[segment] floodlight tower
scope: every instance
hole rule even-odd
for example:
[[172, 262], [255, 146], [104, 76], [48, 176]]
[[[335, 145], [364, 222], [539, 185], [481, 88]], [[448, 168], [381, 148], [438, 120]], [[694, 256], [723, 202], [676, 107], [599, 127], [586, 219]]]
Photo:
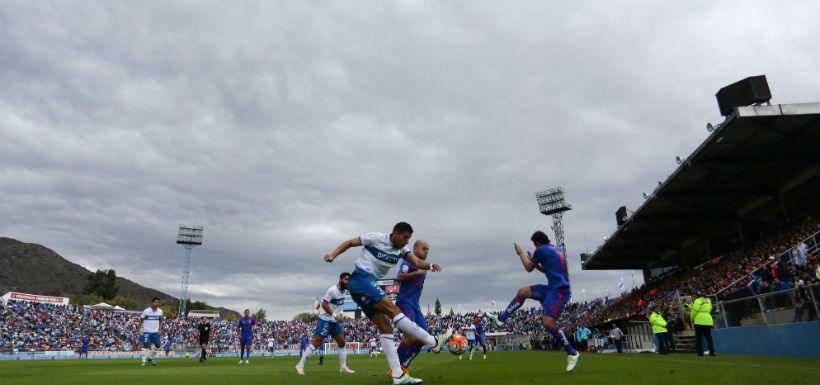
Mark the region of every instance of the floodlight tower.
[[563, 213], [572, 209], [572, 205], [565, 201], [563, 191], [561, 187], [558, 187], [536, 193], [537, 202], [539, 206], [539, 210], [543, 215], [552, 216], [553, 222], [552, 229], [555, 235], [556, 240], [556, 244], [562, 248], [566, 253], [566, 248], [564, 238], [563, 225], [562, 221]]
[[188, 286], [191, 261], [191, 256], [193, 248], [202, 244], [203, 236], [203, 226], [189, 225], [179, 225], [177, 244], [181, 244], [185, 248], [186, 252], [181, 283], [181, 290], [180, 294], [178, 316], [184, 317], [186, 310], [186, 304], [189, 298]]

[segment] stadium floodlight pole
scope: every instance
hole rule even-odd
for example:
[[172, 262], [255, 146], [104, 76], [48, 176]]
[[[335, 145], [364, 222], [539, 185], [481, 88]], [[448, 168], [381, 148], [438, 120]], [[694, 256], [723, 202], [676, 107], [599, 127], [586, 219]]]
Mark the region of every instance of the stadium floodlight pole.
[[563, 224], [563, 213], [572, 209], [572, 205], [565, 201], [562, 187], [557, 187], [536, 193], [536, 197], [540, 212], [545, 215], [552, 216], [553, 222], [552, 229], [555, 235], [556, 245], [560, 246], [566, 254], [566, 249], [564, 237]]
[[191, 225], [179, 225], [177, 244], [181, 244], [185, 249], [185, 257], [181, 282], [181, 286], [179, 302], [178, 315], [181, 318], [185, 316], [187, 302], [189, 298], [188, 286], [189, 280], [191, 261], [192, 249], [202, 244], [203, 236], [203, 226]]

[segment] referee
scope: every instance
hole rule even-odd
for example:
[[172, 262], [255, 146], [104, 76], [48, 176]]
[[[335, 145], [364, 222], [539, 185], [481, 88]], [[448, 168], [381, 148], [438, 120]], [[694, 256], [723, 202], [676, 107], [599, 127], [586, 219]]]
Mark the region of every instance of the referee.
[[201, 348], [201, 352], [200, 363], [205, 363], [207, 360], [207, 355], [206, 348], [209, 341], [210, 336], [212, 327], [207, 317], [202, 317], [197, 327], [198, 333], [198, 340], [200, 344]]

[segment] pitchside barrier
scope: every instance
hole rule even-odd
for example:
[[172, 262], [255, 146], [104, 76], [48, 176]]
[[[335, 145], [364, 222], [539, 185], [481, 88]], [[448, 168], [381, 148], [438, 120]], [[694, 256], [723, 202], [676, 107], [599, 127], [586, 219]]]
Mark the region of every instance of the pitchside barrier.
[[[15, 360], [42, 360], [79, 359], [79, 354], [75, 351], [22, 351], [0, 352], [0, 361]], [[488, 337], [488, 350], [521, 350], [529, 348], [529, 336], [508, 335], [504, 334]], [[250, 357], [254, 358], [300, 356], [299, 344], [289, 344], [284, 346], [280, 345], [271, 353], [263, 345], [255, 346]], [[201, 346], [192, 344], [175, 344], [173, 349], [166, 354], [163, 348], [158, 349], [156, 357], [160, 359], [175, 358], [187, 358], [198, 359]], [[142, 351], [91, 351], [87, 353], [89, 359], [141, 359]], [[238, 346], [221, 347], [212, 346], [209, 351], [211, 357], [238, 357]], [[368, 354], [370, 350], [369, 343], [355, 342], [346, 342], [347, 354]], [[338, 355], [338, 349], [337, 343], [324, 343], [324, 355]], [[321, 350], [313, 354], [320, 354]]]

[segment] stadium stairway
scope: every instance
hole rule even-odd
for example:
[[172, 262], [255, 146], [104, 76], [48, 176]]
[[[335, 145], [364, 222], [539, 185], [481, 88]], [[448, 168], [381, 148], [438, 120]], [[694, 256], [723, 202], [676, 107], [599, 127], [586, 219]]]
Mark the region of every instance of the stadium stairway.
[[691, 353], [695, 353], [695, 335], [693, 330], [686, 330], [682, 331], [675, 335], [676, 344], [676, 352]]

